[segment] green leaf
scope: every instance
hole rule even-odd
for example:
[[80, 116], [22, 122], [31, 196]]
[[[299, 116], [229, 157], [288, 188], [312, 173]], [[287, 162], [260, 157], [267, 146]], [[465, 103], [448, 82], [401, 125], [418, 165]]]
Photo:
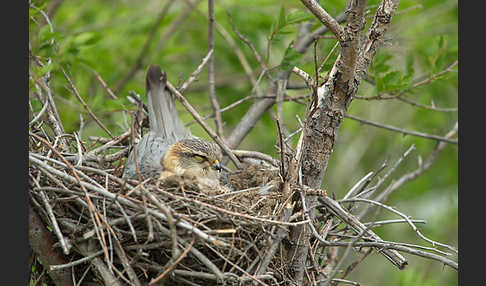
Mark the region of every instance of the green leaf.
[[392, 91], [398, 89], [407, 85], [407, 82], [404, 81], [402, 76], [402, 72], [397, 70], [398, 71], [392, 71], [388, 73], [384, 76], [382, 77], [378, 77], [376, 81], [376, 87], [378, 92], [387, 91]]
[[282, 4], [280, 11], [279, 18], [277, 24], [277, 29], [279, 30], [286, 25], [286, 21], [285, 10], [284, 6]]
[[375, 57], [370, 68], [372, 72], [376, 74], [380, 74], [388, 72], [391, 68], [391, 66], [387, 64], [387, 60], [388, 61], [392, 58], [391, 54], [383, 53], [376, 56]]
[[313, 16], [301, 10], [297, 10], [289, 13], [286, 20], [288, 25], [293, 24], [300, 23], [304, 21], [307, 21], [313, 19]]
[[413, 74], [414, 72], [414, 55], [411, 53], [409, 53], [406, 58], [406, 74]]
[[439, 49], [441, 49], [441, 50], [445, 48], [447, 43], [446, 40], [445, 36], [441, 35], [439, 38], [438, 45]]
[[100, 40], [102, 38], [101, 35], [97, 34], [93, 32], [84, 32], [86, 33], [81, 33], [75, 36], [73, 40], [73, 43], [78, 46], [86, 46], [94, 44]]
[[293, 49], [293, 42], [294, 44], [293, 40], [288, 46], [286, 50], [282, 61], [279, 67], [283, 70], [289, 70], [293, 68], [293, 67], [297, 65], [300, 59], [303, 55]]

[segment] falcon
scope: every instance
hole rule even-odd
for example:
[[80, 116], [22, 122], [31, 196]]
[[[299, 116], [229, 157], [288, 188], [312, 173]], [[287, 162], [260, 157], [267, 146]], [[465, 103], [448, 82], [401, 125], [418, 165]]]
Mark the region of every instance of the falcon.
[[[215, 143], [206, 141], [192, 135], [189, 130], [185, 128], [178, 116], [174, 101], [174, 96], [167, 88], [167, 77], [158, 65], [152, 65], [147, 69], [146, 80], [146, 91], [149, 126], [149, 130], [136, 145], [136, 160], [143, 178], [156, 177], [164, 178], [173, 175], [186, 176], [196, 179], [210, 187], [219, 186], [220, 173], [222, 168], [220, 163], [222, 156], [221, 148]], [[127, 159], [122, 178], [138, 179], [133, 149]]]

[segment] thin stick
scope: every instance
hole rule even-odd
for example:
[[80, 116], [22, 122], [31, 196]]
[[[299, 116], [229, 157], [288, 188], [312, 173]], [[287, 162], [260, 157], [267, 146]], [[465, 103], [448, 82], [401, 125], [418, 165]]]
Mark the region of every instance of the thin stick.
[[[399, 188], [404, 184], [416, 178], [424, 173], [428, 169], [432, 166], [440, 152], [446, 147], [446, 143], [442, 142], [439, 142], [425, 162], [419, 165], [419, 166], [416, 170], [407, 173], [394, 182], [393, 182], [375, 199], [378, 201], [383, 201], [387, 199], [390, 194]], [[457, 120], [454, 126], [451, 131], [450, 131], [444, 136], [447, 138], [454, 136], [457, 132], [458, 128], [458, 124]]]
[[29, 123], [29, 127], [33, 125], [42, 115], [47, 109], [48, 105], [49, 107], [49, 103], [47, 99], [48, 98], [46, 98], [42, 108], [39, 112]]
[[210, 49], [207, 55], [202, 59], [201, 63], [196, 69], [190, 76], [182, 85], [178, 90], [182, 95], [184, 92], [195, 79], [202, 70], [212, 56], [214, 51], [214, 49]]
[[416, 232], [419, 237], [435, 246], [440, 246], [448, 249], [457, 253], [458, 252], [455, 248], [448, 245], [437, 242], [426, 237], [421, 233], [415, 225], [409, 218], [409, 217], [391, 207], [376, 201], [368, 199], [360, 198], [350, 198], [352, 199], [341, 200], [341, 202], [363, 202], [376, 205], [386, 209], [398, 215], [404, 219], [405, 219], [412, 229]]
[[255, 151], [241, 150], [232, 150], [232, 151], [237, 157], [242, 158], [254, 158], [262, 160], [267, 162], [276, 167], [279, 165], [279, 161], [268, 155], [267, 154]]
[[115, 100], [118, 99], [116, 95], [113, 92], [108, 86], [106, 83], [101, 77], [98, 72], [93, 69], [92, 71], [94, 74], [96, 78], [101, 85], [105, 91], [109, 96], [110, 97]]
[[[215, 123], [216, 127], [216, 133], [223, 141], [224, 139], [222, 118], [220, 110], [220, 106], [216, 96], [215, 87], [215, 81], [214, 58], [214, 53], [212, 53], [209, 59], [208, 68], [208, 74], [209, 92], [210, 102], [213, 110]], [[214, 24], [215, 20], [214, 11], [214, 0], [208, 0], [208, 12], [209, 16], [208, 35], [208, 50], [214, 50]]]
[[326, 57], [321, 64], [318, 69], [318, 72], [322, 72], [321, 71], [324, 67], [325, 64], [329, 59], [339, 44], [339, 42], [336, 42], [336, 43], [331, 50], [326, 56]]
[[254, 55], [256, 59], [262, 68], [265, 73], [264, 73], [267, 77], [269, 80], [273, 80], [269, 72], [268, 74], [268, 67], [265, 63], [260, 55], [254, 46], [244, 35], [240, 33], [234, 24], [233, 21], [231, 14], [227, 10], [227, 15], [232, 28], [235, 34], [237, 34], [240, 39], [250, 48]]
[[[327, 196], [319, 197], [318, 196], [318, 200], [326, 206], [338, 217], [344, 222], [349, 225], [352, 229], [359, 233], [363, 230], [366, 230], [365, 235], [370, 236], [374, 239], [378, 241], [383, 241], [380, 237], [370, 230], [354, 216], [347, 211], [339, 205], [339, 203], [333, 200]], [[393, 250], [385, 249], [379, 252], [391, 262], [400, 269], [403, 269], [408, 263], [406, 259], [397, 252]], [[318, 238], [317, 232], [313, 230], [313, 234]], [[327, 241], [323, 240], [322, 243], [327, 243]], [[311, 225], [311, 229], [313, 229], [313, 225]]]
[[88, 113], [95, 121], [111, 138], [115, 138], [111, 133], [104, 125], [96, 116], [91, 110], [90, 108], [82, 98], [79, 93], [77, 89], [71, 79], [66, 73], [64, 69], [62, 69], [62, 71], [66, 79], [69, 83], [73, 92], [78, 100], [79, 100]]
[[348, 114], [345, 114], [344, 117], [366, 124], [377, 127], [389, 130], [400, 133], [405, 135], [409, 135], [421, 137], [434, 140], [445, 142], [453, 144], [458, 144], [458, 140], [451, 139], [435, 135], [424, 133], [423, 132], [411, 131], [399, 128], [389, 125], [387, 125], [367, 120]]
[[194, 244], [195, 240], [195, 238], [194, 236], [192, 240], [190, 243], [182, 253], [177, 258], [162, 274], [155, 278], [150, 281], [149, 285], [152, 285], [157, 282], [164, 278], [180, 261], [185, 257], [192, 248]]
[[247, 272], [243, 269], [237, 265], [232, 262], [223, 255], [209, 245], [205, 245], [220, 257], [228, 263], [237, 269], [250, 278], [255, 281], [264, 286], [268, 286], [268, 285], [259, 279]]
[[45, 207], [53, 226], [54, 230], [54, 231], [60, 242], [64, 254], [67, 255], [70, 253], [69, 249], [68, 244], [63, 236], [58, 224], [51, 206], [50, 205], [48, 201], [47, 196], [44, 191], [41, 191], [40, 194]]
[[103, 249], [99, 251], [91, 254], [90, 255], [77, 260], [73, 261], [72, 262], [60, 265], [53, 265], [49, 266], [49, 270], [51, 271], [55, 271], [71, 267], [84, 263], [94, 258], [95, 257], [100, 255], [104, 253]]
[[304, 71], [295, 66], [292, 68], [292, 72], [293, 72], [304, 80], [309, 88], [311, 88], [315, 86], [314, 80], [313, 80], [311, 76]]
[[360, 187], [362, 183], [369, 179], [373, 174], [373, 172], [369, 172], [369, 173], [359, 180], [346, 194], [343, 198], [343, 199], [347, 199], [349, 197]]

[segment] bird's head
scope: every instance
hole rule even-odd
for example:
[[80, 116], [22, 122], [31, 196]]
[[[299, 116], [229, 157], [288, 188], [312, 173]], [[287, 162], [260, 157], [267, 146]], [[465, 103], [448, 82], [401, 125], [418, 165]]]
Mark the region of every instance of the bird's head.
[[220, 148], [217, 144], [197, 138], [190, 138], [188, 139], [184, 139], [170, 146], [164, 156], [162, 163], [164, 170], [170, 171], [179, 175], [189, 175], [198, 178], [218, 179], [221, 168], [221, 163], [222, 153]]

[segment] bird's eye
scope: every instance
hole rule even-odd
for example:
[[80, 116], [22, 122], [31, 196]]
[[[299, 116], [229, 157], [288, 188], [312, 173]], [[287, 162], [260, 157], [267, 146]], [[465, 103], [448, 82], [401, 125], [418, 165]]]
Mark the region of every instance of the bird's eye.
[[203, 156], [201, 156], [196, 154], [194, 155], [193, 156], [194, 160], [198, 163], [201, 163], [207, 159]]

